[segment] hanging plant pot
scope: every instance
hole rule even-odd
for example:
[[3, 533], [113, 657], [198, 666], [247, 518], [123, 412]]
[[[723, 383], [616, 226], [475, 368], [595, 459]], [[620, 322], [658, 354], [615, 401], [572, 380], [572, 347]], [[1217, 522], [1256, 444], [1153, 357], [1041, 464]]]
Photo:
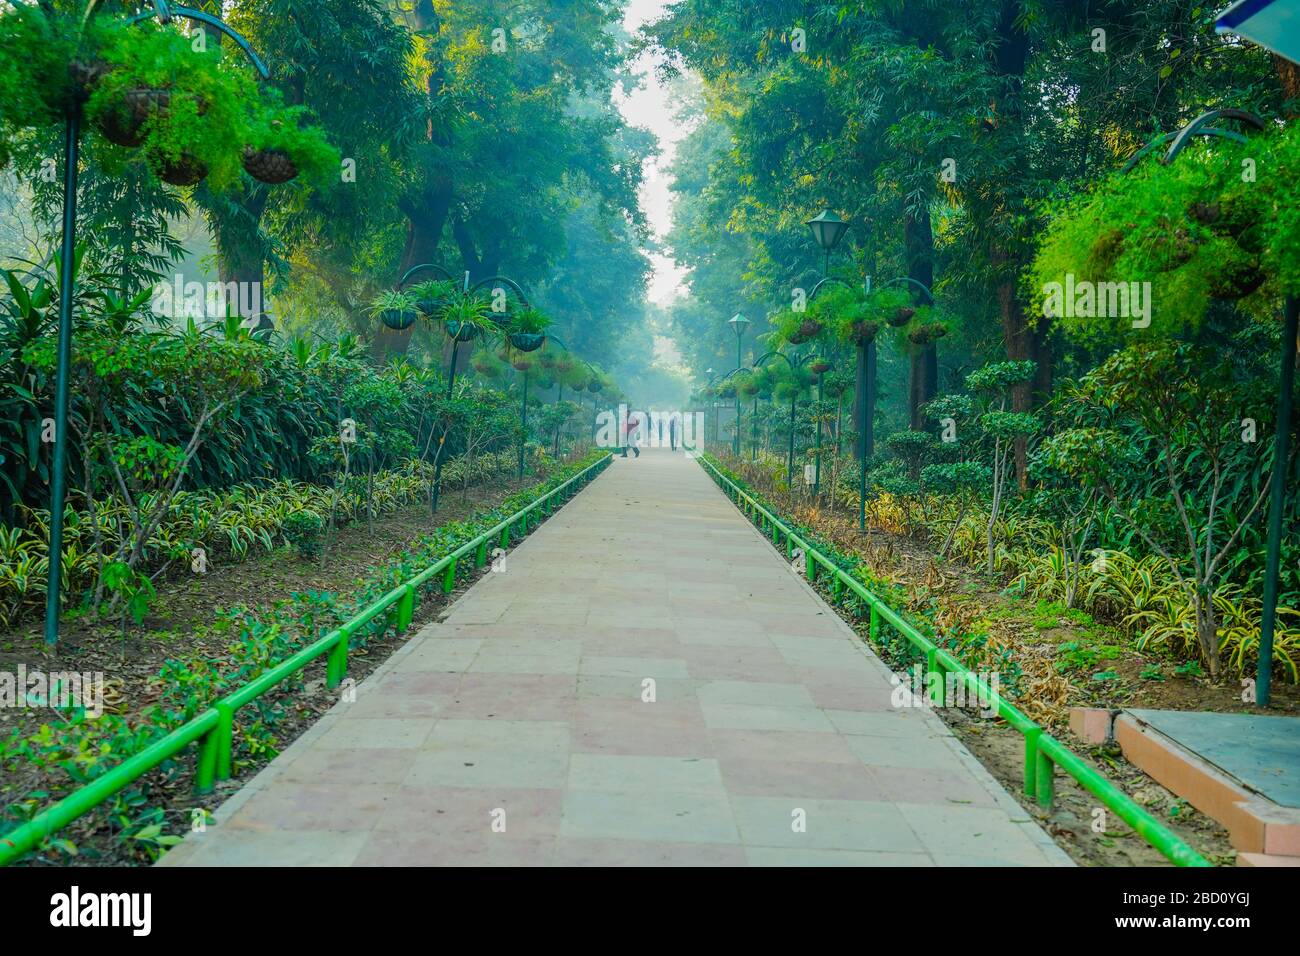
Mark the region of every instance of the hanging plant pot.
[[456, 321], [446, 322], [446, 331], [453, 341], [461, 343], [471, 341], [480, 334], [480, 329], [475, 323]]
[[508, 328], [512, 322], [512, 315], [508, 311], [496, 312], [494, 311], [489, 313], [489, 320], [500, 329], [504, 330]]
[[144, 141], [146, 133], [145, 126], [151, 115], [157, 114], [165, 117], [170, 107], [171, 94], [169, 90], [158, 88], [138, 88], [125, 91], [119, 105], [101, 115], [97, 124], [98, 131], [112, 143], [128, 148], [139, 147]]
[[1209, 202], [1196, 202], [1189, 207], [1188, 214], [1190, 218], [1208, 228], [1216, 235], [1238, 238], [1258, 222], [1258, 213], [1253, 210], [1242, 210], [1239, 204], [1235, 204], [1230, 200]]
[[587, 390], [592, 393], [597, 393], [601, 391], [603, 387], [602, 383], [596, 380], [592, 380], [587, 385]]
[[1237, 300], [1247, 297], [1259, 289], [1264, 283], [1266, 276], [1256, 263], [1240, 263], [1233, 265], [1227, 265], [1210, 276], [1209, 294], [1214, 298], [1228, 300]]
[[410, 327], [415, 321], [417, 314], [414, 310], [394, 309], [384, 309], [379, 314], [381, 320], [386, 327], [395, 331], [401, 331]]
[[906, 325], [915, 315], [916, 309], [912, 307], [902, 307], [897, 309], [893, 316], [888, 320], [890, 325], [894, 327], [900, 327]]
[[823, 361], [818, 361], [811, 363], [810, 368], [813, 373], [820, 375], [831, 370], [832, 366], [830, 363]]
[[183, 153], [174, 159], [162, 159], [157, 162], [155, 168], [158, 178], [167, 183], [176, 186], [193, 186], [202, 180], [208, 173], [208, 167], [190, 154]]
[[515, 370], [521, 372], [527, 372], [531, 370], [533, 364], [531, 360], [520, 358], [518, 358], [511, 363]]
[[545, 334], [519, 332], [508, 335], [511, 345], [518, 350], [526, 353], [534, 351], [542, 347], [546, 340]]
[[940, 323], [931, 323], [912, 330], [907, 335], [909, 342], [915, 345], [924, 345], [944, 337], [947, 333], [947, 328]]
[[266, 184], [281, 184], [296, 178], [300, 171], [286, 152], [276, 149], [255, 149], [248, 145], [243, 151], [242, 164], [246, 172], [255, 179]]
[[855, 321], [851, 327], [851, 331], [853, 339], [860, 344], [866, 344], [873, 341], [878, 333], [880, 327], [877, 323], [869, 321]]

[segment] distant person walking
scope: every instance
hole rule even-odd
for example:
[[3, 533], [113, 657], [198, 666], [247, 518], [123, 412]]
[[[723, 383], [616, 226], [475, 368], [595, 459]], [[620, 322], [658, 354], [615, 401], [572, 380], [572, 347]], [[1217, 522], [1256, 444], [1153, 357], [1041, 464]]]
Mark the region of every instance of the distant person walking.
[[631, 448], [635, 457], [639, 458], [640, 451], [638, 446], [639, 438], [639, 431], [641, 422], [635, 413], [628, 416], [625, 426], [625, 439], [622, 451], [622, 457], [626, 458], [628, 449]]

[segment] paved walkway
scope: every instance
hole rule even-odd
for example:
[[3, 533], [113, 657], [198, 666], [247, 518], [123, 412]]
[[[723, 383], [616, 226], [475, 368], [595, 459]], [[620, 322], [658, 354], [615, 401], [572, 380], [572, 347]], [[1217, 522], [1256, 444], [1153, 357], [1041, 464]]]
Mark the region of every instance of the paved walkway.
[[184, 840], [161, 865], [661, 864], [896, 865], [969, 864], [1069, 864], [1064, 855], [930, 711], [891, 707], [889, 673], [842, 621], [739, 514], [696, 462], [663, 450], [619, 461], [459, 599], [440, 622], [425, 627], [357, 688], [356, 703], [340, 703], [217, 811], [215, 825]]

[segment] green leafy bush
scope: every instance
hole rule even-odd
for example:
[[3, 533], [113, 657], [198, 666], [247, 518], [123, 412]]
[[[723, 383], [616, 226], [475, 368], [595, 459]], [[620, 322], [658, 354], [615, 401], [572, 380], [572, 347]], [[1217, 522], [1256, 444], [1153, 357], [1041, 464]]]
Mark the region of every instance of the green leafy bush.
[[311, 559], [319, 555], [325, 523], [322, 516], [312, 511], [303, 510], [288, 514], [281, 525], [281, 532], [302, 557]]

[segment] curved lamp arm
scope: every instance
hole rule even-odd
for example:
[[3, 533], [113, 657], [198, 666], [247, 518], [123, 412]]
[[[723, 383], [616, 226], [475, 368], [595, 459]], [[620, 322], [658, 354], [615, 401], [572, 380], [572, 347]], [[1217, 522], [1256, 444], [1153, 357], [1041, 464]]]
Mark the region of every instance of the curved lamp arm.
[[[128, 18], [127, 22], [132, 24], [155, 18], [161, 23], [168, 24], [176, 16], [205, 24], [223, 33], [233, 41], [253, 65], [262, 80], [268, 80], [270, 76], [269, 69], [244, 37], [219, 18], [205, 12], [184, 6], [172, 6], [164, 0], [153, 0], [154, 11], [150, 13], [141, 13]], [[83, 26], [99, 13], [104, 0], [89, 0], [83, 19]]]
[[508, 277], [497, 275], [488, 277], [477, 282], [467, 291], [475, 291], [492, 283], [498, 283], [503, 284], [511, 288], [526, 307], [532, 308], [523, 290], [518, 283]]
[[918, 280], [904, 276], [889, 281], [881, 285], [881, 289], [901, 283], [909, 284], [920, 290], [926, 296], [928, 305], [933, 306], [934, 302], [933, 294], [929, 287]]
[[808, 296], [808, 301], [813, 301], [819, 292], [829, 283], [837, 283], [851, 290], [855, 288], [852, 284], [839, 277], [827, 276], [819, 280], [813, 287]]
[[769, 351], [754, 361], [751, 367], [756, 369], [770, 358], [779, 358], [784, 359], [792, 371], [800, 366], [807, 360], [807, 356], [797, 361], [791, 360], [787, 355], [779, 351]]
[[1177, 132], [1162, 134], [1133, 154], [1121, 169], [1121, 174], [1128, 174], [1146, 155], [1172, 141], [1167, 153], [1159, 160], [1164, 164], [1168, 164], [1187, 146], [1193, 137], [1220, 137], [1238, 142], [1247, 142], [1247, 137], [1237, 132], [1206, 125], [1217, 120], [1232, 120], [1240, 122], [1256, 130], [1263, 130], [1267, 127], [1263, 120], [1254, 114], [1243, 110], [1226, 108], [1206, 112], [1197, 117]]
[[433, 263], [424, 263], [413, 266], [404, 272], [397, 282], [397, 287], [399, 290], [408, 283], [412, 276], [422, 271], [433, 271], [445, 280], [454, 282], [455, 278], [450, 272], [443, 267]]

